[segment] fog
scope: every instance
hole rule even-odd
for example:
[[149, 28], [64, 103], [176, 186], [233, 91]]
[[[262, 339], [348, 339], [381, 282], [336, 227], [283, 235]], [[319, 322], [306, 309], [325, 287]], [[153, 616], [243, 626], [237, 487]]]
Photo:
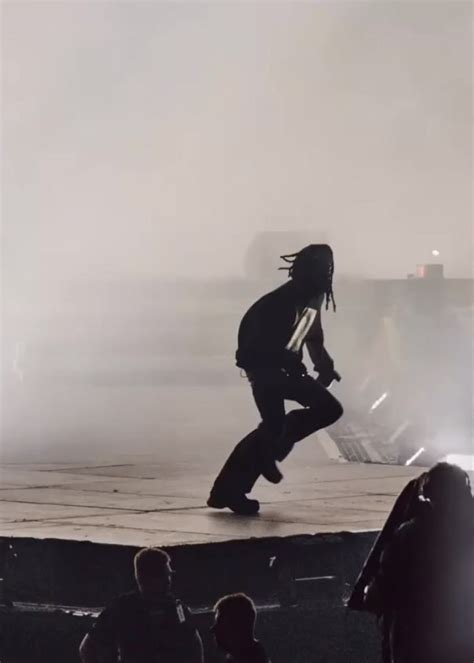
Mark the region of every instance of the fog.
[[[126, 453], [179, 454], [223, 445], [226, 450], [258, 420], [246, 385], [233, 365], [237, 324], [253, 297], [283, 280], [277, 269], [279, 251], [297, 251], [297, 237], [330, 242], [335, 249], [337, 274], [346, 281], [405, 278], [420, 263], [432, 262], [435, 249], [449, 279], [472, 278], [472, 5], [468, 2], [335, 2], [331, 3], [65, 2], [3, 2], [2, 7], [2, 452], [7, 458], [108, 459]], [[348, 337], [339, 314], [331, 318], [329, 343], [345, 374], [354, 374]], [[251, 244], [260, 235], [275, 252], [275, 268], [258, 283], [251, 265], [262, 274], [258, 251], [248, 259]], [[472, 288], [457, 308], [472, 308]], [[347, 288], [341, 302], [358, 310]], [[464, 387], [472, 390], [472, 372]]]

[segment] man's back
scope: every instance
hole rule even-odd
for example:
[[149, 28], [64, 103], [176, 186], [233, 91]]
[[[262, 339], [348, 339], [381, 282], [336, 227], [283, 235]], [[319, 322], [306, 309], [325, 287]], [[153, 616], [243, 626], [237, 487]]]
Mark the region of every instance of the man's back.
[[100, 615], [91, 633], [92, 640], [104, 650], [119, 652], [122, 663], [176, 663], [183, 660], [183, 656], [192, 649], [192, 641], [195, 631], [188, 609], [171, 595], [157, 601], [146, 600], [138, 591], [121, 596], [112, 602]]
[[[322, 348], [323, 338], [320, 316], [320, 311], [323, 300], [323, 295], [314, 296], [306, 301], [299, 301], [296, 294], [292, 283], [288, 282], [260, 298], [245, 313], [240, 324], [238, 334], [237, 365], [243, 369], [270, 368], [281, 368], [285, 361], [285, 352], [299, 316], [306, 307], [310, 306], [319, 312], [305, 332], [305, 337], [316, 339]], [[301, 356], [301, 343], [297, 354]]]
[[243, 368], [254, 368], [258, 366], [265, 366], [278, 365], [279, 360], [290, 337], [297, 313], [295, 299], [291, 289], [291, 284], [287, 283], [263, 296], [250, 307], [243, 317], [239, 327], [238, 336], [237, 365]]

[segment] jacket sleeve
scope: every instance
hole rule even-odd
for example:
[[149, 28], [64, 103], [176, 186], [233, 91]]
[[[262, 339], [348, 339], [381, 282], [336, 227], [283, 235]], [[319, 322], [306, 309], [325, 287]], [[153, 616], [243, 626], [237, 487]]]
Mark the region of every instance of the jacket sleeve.
[[381, 614], [389, 612], [400, 603], [400, 598], [402, 591], [404, 572], [407, 566], [408, 528], [410, 524], [406, 523], [397, 530], [381, 555], [379, 568], [373, 580], [367, 587], [366, 599], [368, 606], [374, 606], [374, 612]]
[[319, 310], [312, 329], [306, 340], [306, 346], [315, 370], [320, 373], [334, 370], [334, 362], [333, 360], [324, 346], [324, 334], [321, 321], [321, 310]]

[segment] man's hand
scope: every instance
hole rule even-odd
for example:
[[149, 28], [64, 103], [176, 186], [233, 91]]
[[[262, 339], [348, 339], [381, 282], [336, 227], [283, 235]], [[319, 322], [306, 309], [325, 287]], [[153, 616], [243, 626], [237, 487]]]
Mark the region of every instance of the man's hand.
[[338, 382], [341, 382], [341, 377], [338, 372], [333, 369], [335, 368], [329, 368], [324, 371], [320, 371], [318, 377], [316, 381], [327, 389], [331, 385], [334, 380]]
[[302, 376], [307, 375], [307, 371], [306, 367], [302, 361], [297, 354], [292, 351], [286, 350], [284, 357], [284, 363], [283, 367], [286, 372], [291, 376]]

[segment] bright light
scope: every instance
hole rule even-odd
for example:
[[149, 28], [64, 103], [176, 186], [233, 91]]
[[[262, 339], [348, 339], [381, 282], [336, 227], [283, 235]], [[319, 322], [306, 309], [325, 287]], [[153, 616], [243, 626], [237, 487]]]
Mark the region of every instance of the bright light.
[[405, 462], [405, 466], [410, 466], [425, 450], [424, 446], [423, 448], [422, 446], [414, 455]]
[[394, 432], [390, 437], [388, 441], [388, 444], [394, 444], [396, 441], [410, 425], [410, 421], [407, 420], [402, 423]]
[[384, 392], [373, 404], [371, 407], [370, 411], [372, 412], [381, 405], [382, 402], [387, 398], [388, 394], [388, 392]]
[[437, 250], [436, 249], [432, 250], [432, 255], [435, 256], [439, 256], [440, 254], [441, 253]]
[[443, 460], [448, 463], [457, 465], [464, 470], [470, 472], [474, 472], [474, 456], [465, 454], [448, 454]]

